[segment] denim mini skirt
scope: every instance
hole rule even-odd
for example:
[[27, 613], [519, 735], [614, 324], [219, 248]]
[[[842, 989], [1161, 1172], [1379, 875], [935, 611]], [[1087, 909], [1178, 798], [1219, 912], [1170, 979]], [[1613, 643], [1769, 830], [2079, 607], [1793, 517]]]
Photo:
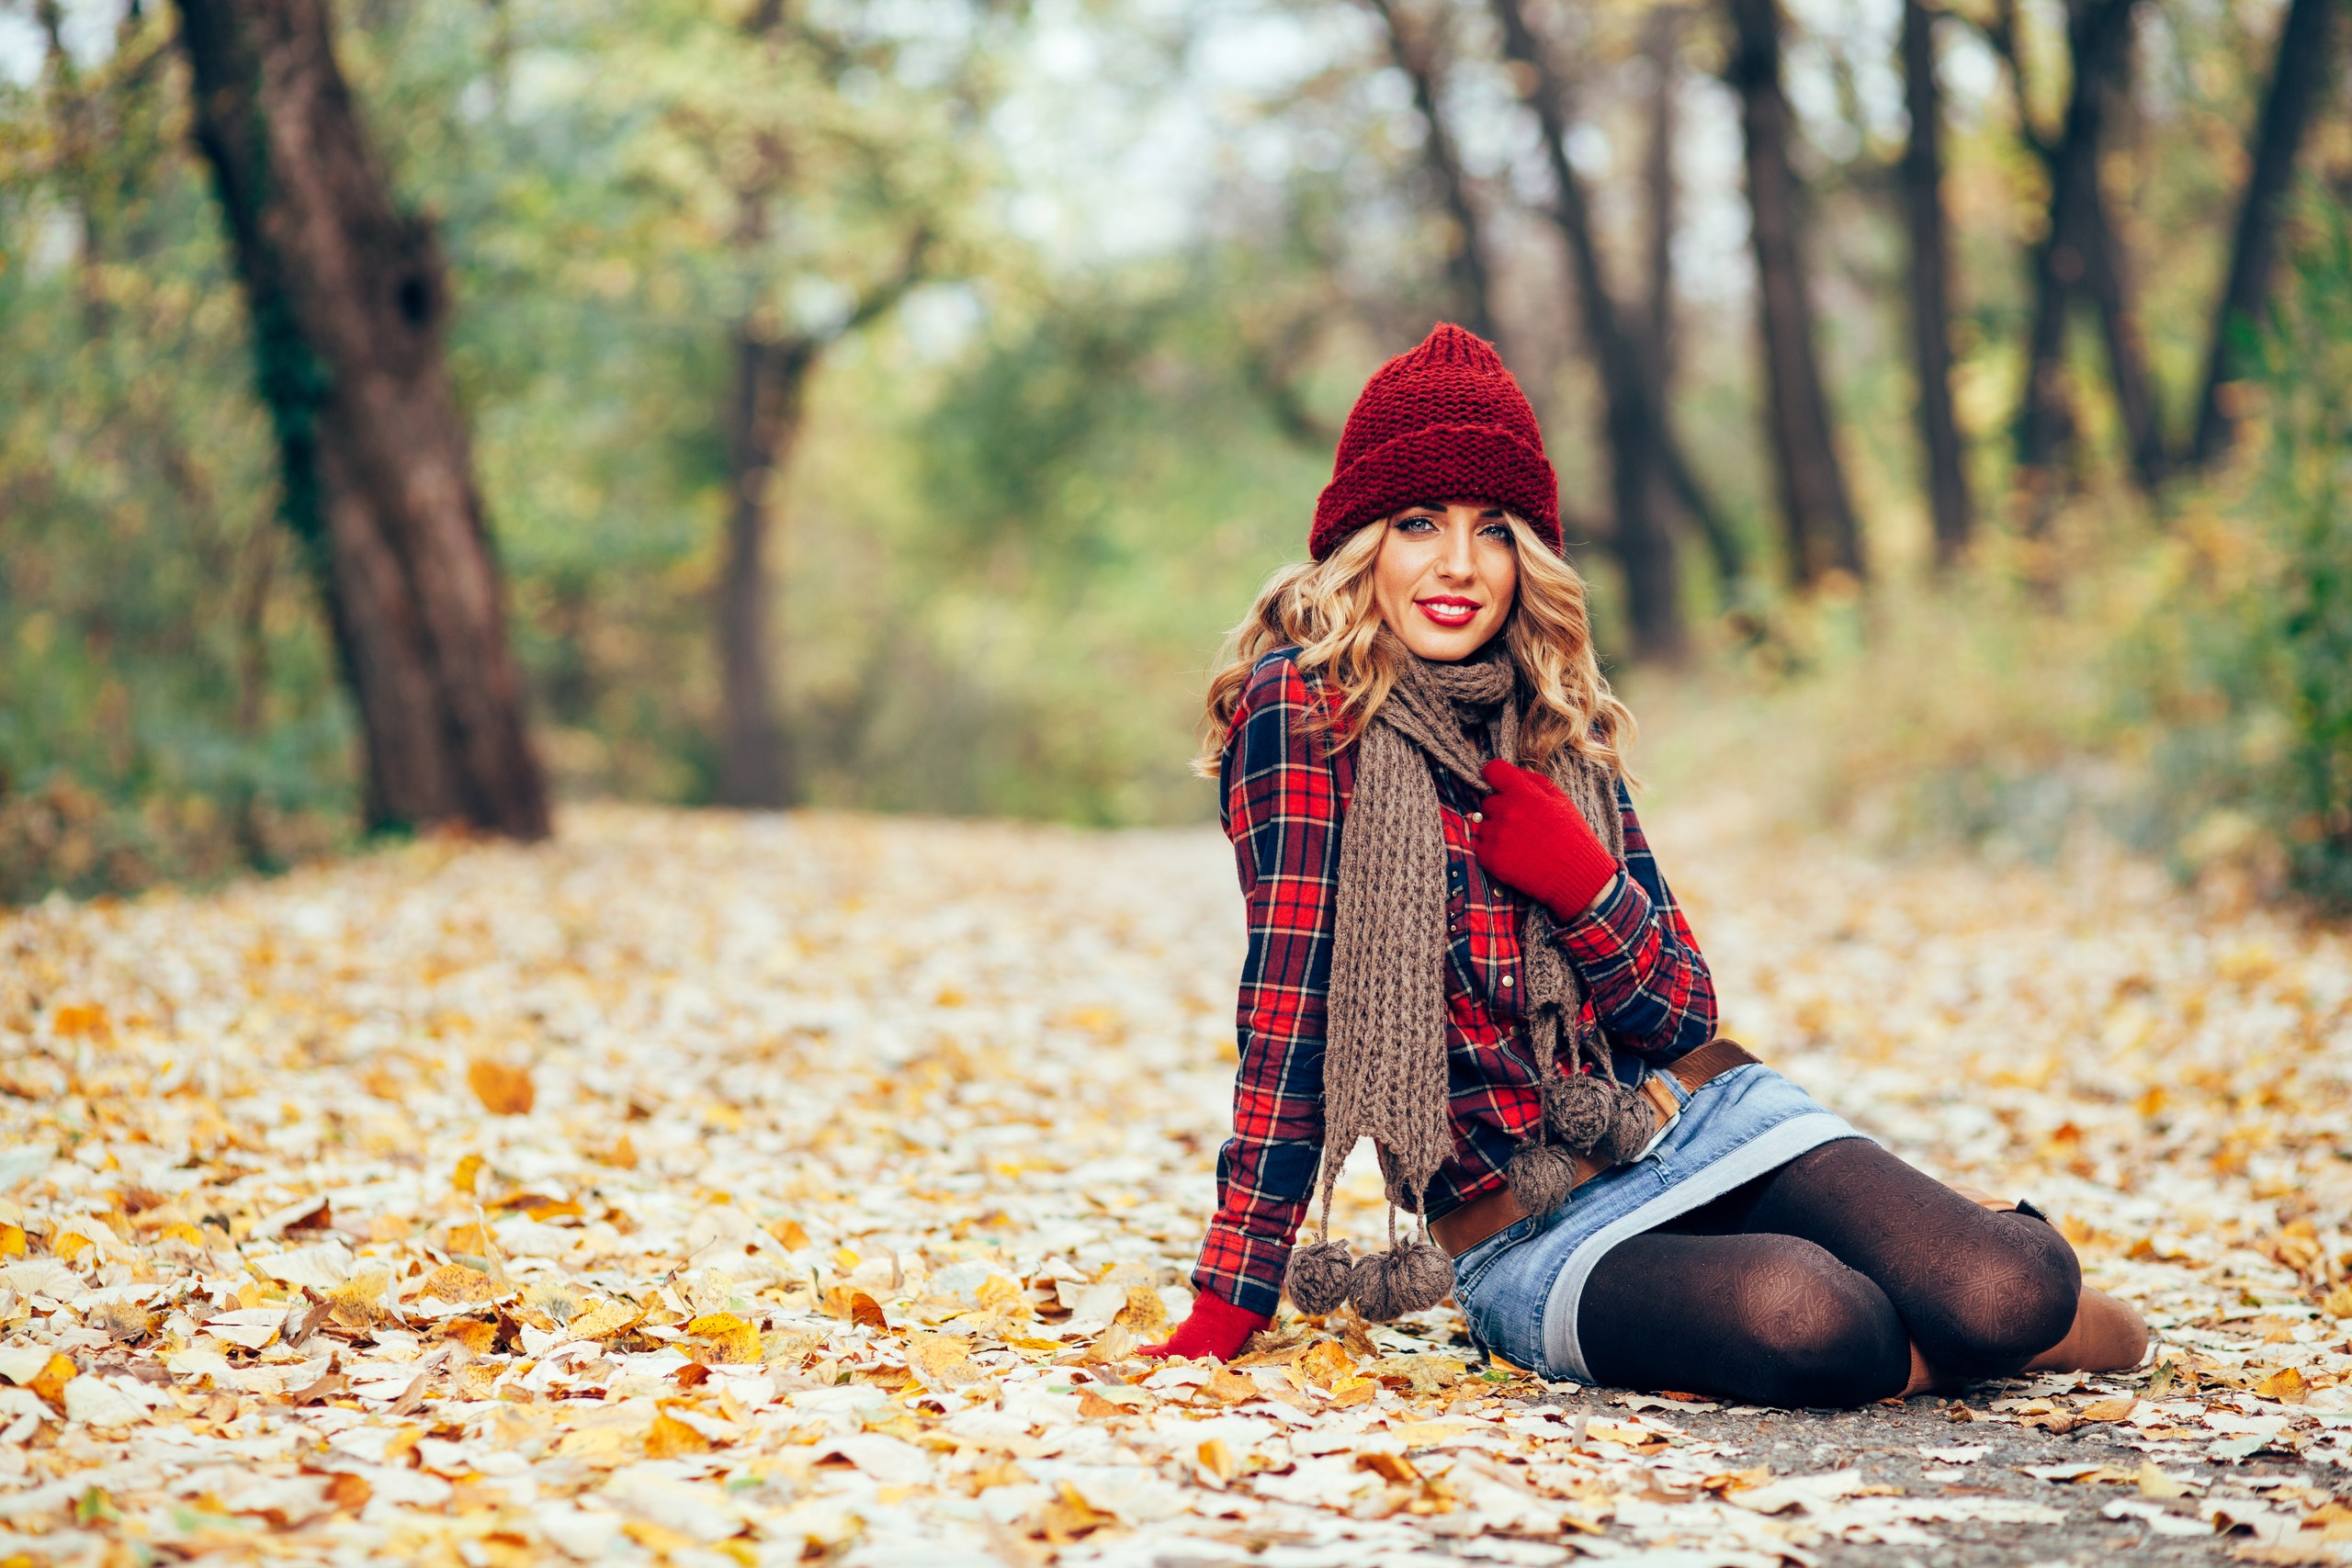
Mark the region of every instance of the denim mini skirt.
[[1737, 1066], [1687, 1094], [1670, 1074], [1657, 1074], [1681, 1105], [1681, 1114], [1643, 1159], [1610, 1169], [1579, 1187], [1559, 1209], [1520, 1220], [1455, 1258], [1455, 1296], [1481, 1348], [1550, 1380], [1592, 1381], [1579, 1345], [1577, 1322], [1584, 1285], [1600, 1258], [1621, 1242], [1678, 1217], [1825, 1143], [1862, 1135], [1792, 1081], [1759, 1062]]

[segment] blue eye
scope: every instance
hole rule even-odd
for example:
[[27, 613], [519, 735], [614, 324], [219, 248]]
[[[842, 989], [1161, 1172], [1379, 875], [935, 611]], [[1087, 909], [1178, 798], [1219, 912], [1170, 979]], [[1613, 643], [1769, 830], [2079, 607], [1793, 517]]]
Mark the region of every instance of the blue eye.
[[1437, 525], [1435, 519], [1423, 515], [1413, 515], [1399, 518], [1396, 525], [1398, 529], [1416, 530], [1434, 529]]

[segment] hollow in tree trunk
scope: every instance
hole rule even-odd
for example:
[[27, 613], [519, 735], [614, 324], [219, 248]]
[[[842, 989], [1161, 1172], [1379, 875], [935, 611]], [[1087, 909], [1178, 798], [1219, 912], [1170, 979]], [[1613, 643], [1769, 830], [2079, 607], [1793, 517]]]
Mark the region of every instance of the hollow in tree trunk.
[[472, 475], [468, 438], [446, 372], [441, 338], [448, 304], [443, 264], [427, 225], [398, 209], [335, 62], [325, 0], [179, 0], [182, 44], [193, 70], [194, 137], [213, 171], [252, 315], [261, 393], [274, 422], [281, 457], [284, 517], [307, 549], [365, 739], [367, 820], [378, 829], [453, 822], [530, 840], [548, 829], [547, 792], [524, 725], [522, 683], [505, 636], [503, 592]]
[[1725, 0], [1734, 37], [1725, 76], [1740, 98], [1752, 247], [1758, 272], [1758, 299], [1765, 358], [1767, 416], [1779, 485], [1791, 581], [1805, 587], [1834, 568], [1859, 576], [1865, 570], [1859, 527], [1842, 472], [1815, 349], [1814, 314], [1802, 258], [1801, 192], [1790, 156], [1792, 113], [1782, 86], [1781, 26], [1777, 0]]
[[2270, 78], [2250, 146], [2250, 169], [2240, 209], [2227, 280], [2214, 314], [2189, 461], [2200, 467], [2213, 462], [2230, 446], [2233, 424], [2221, 389], [2234, 378], [2236, 337], [2258, 318], [2267, 298], [2275, 260], [2278, 218], [2307, 130], [2336, 72], [2343, 28], [2341, 0], [2291, 0], [2282, 27]]
[[1951, 389], [1948, 220], [1942, 194], [1942, 101], [1938, 79], [1933, 28], [1935, 14], [1923, 0], [1905, 0], [1900, 49], [1911, 126], [1900, 172], [1911, 254], [1910, 300], [1918, 423], [1937, 562], [1949, 568], [1966, 551], [1973, 525], [1973, 510]]

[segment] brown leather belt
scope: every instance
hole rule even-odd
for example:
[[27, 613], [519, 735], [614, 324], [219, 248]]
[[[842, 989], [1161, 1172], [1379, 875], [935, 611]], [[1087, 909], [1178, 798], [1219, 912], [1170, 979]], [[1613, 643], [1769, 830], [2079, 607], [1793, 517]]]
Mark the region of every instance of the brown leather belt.
[[[1457, 1257], [1527, 1215], [1527, 1212], [1506, 1187], [1478, 1197], [1430, 1223], [1430, 1236], [1450, 1255]], [[1721, 1036], [1689, 1053], [1665, 1068], [1689, 1095], [1727, 1071], [1759, 1060], [1736, 1042]], [[1661, 1133], [1679, 1116], [1679, 1104], [1656, 1072], [1645, 1077], [1641, 1088], [1657, 1108]], [[1606, 1163], [1579, 1155], [1574, 1158], [1576, 1173], [1571, 1190], [1610, 1168]]]

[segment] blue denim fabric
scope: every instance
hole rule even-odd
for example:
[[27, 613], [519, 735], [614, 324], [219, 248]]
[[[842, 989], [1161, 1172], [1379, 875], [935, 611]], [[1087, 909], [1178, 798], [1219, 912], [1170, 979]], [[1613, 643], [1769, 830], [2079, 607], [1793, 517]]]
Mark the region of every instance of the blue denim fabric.
[[1743, 1065], [1686, 1095], [1670, 1075], [1660, 1075], [1682, 1107], [1682, 1114], [1647, 1156], [1594, 1178], [1551, 1213], [1523, 1219], [1473, 1247], [1455, 1259], [1455, 1295], [1477, 1343], [1510, 1362], [1552, 1380], [1591, 1381], [1577, 1338], [1576, 1315], [1585, 1281], [1600, 1258], [1620, 1242], [1677, 1217], [1826, 1142], [1861, 1135], [1794, 1083], [1762, 1064]]

